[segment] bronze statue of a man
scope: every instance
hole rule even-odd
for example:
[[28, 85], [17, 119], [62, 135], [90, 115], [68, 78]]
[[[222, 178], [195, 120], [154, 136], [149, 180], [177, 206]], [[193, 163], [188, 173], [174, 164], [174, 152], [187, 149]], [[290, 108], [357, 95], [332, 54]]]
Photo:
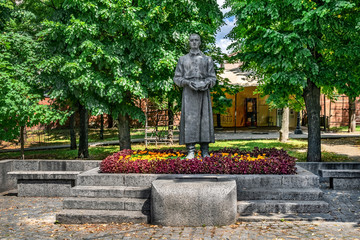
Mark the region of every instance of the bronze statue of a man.
[[181, 145], [185, 143], [188, 152], [187, 159], [195, 158], [195, 144], [199, 142], [202, 157], [209, 157], [209, 143], [215, 143], [212, 108], [209, 88], [210, 89], [216, 84], [216, 77], [214, 69], [214, 64], [211, 58], [203, 54], [199, 49], [201, 42], [200, 36], [197, 34], [191, 34], [189, 40], [190, 48], [190, 52], [179, 59], [176, 69], [174, 79], [175, 84], [183, 88], [182, 97], [182, 102], [180, 126], [180, 136], [179, 141]]

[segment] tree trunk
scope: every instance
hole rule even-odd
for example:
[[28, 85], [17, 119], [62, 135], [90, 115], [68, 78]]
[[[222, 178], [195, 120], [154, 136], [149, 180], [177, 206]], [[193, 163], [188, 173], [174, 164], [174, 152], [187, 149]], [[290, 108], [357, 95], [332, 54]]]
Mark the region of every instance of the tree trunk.
[[356, 130], [356, 98], [349, 97], [349, 125], [348, 132], [355, 132]]
[[168, 105], [168, 139], [169, 139], [171, 144], [173, 144], [173, 137], [174, 121], [174, 114], [172, 110], [172, 104], [169, 100]]
[[287, 107], [285, 108], [283, 108], [282, 121], [282, 123], [280, 131], [280, 139], [278, 139], [282, 142], [287, 142], [289, 138], [289, 108]]
[[78, 157], [81, 158], [87, 158], [89, 157], [88, 148], [88, 112], [83, 105], [79, 104], [80, 123], [79, 134], [79, 142]]
[[307, 84], [303, 91], [303, 95], [307, 111], [308, 119], [308, 143], [307, 162], [321, 162], [321, 146], [320, 123], [320, 88], [316, 86], [313, 82], [308, 79]]
[[108, 115], [108, 124], [107, 128], [112, 128], [113, 126], [113, 119], [112, 115], [108, 114], [107, 117]]
[[101, 115], [100, 119], [101, 117], [100, 123], [101, 121], [100, 126], [100, 139], [103, 140], [104, 138], [104, 117], [102, 113]]
[[130, 123], [130, 119], [128, 114], [123, 115], [119, 114], [118, 119], [118, 133], [120, 150], [129, 149], [131, 149], [130, 128], [129, 123]]
[[76, 139], [75, 124], [75, 116], [76, 112], [74, 112], [70, 117], [70, 141], [71, 141], [70, 145], [70, 149], [75, 150], [73, 149], [77, 149]]
[[25, 133], [25, 126], [21, 126], [20, 129], [20, 136], [21, 152], [21, 160], [24, 160], [25, 159], [24, 155], [24, 151], [25, 135], [24, 137]]

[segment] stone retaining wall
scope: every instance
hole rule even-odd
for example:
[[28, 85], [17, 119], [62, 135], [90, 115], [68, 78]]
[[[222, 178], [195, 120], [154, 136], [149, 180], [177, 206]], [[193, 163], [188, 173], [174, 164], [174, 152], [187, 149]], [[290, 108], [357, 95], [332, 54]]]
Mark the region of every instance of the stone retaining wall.
[[80, 172], [89, 170], [99, 166], [100, 160], [2, 160], [0, 163], [0, 192], [7, 191], [16, 188], [16, 178], [7, 174], [8, 172], [17, 171], [80, 171]]
[[[336, 170], [347, 169], [360, 169], [360, 163], [352, 162], [305, 162], [298, 162], [297, 165], [319, 176], [319, 169], [332, 169]], [[330, 179], [326, 178], [320, 177], [320, 181], [327, 181]]]
[[0, 161], [0, 192], [3, 192], [12, 189], [16, 188], [16, 179], [13, 177], [7, 175], [7, 173], [13, 171], [13, 160], [3, 160], [5, 161]]

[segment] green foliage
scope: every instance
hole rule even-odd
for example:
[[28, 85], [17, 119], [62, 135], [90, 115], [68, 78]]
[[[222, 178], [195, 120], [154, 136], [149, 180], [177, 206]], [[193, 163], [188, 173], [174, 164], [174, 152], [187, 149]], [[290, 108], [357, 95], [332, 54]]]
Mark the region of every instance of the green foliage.
[[9, 10], [9, 20], [5, 22], [3, 31], [0, 37], [0, 127], [0, 140], [11, 140], [17, 138], [20, 133], [20, 126], [33, 126], [42, 123], [49, 123], [54, 120], [61, 119], [65, 115], [54, 109], [49, 105], [42, 105], [38, 103], [44, 99], [44, 91], [38, 85], [39, 77], [39, 71], [36, 66], [40, 59], [41, 46], [34, 40], [30, 33], [24, 31], [29, 29], [28, 21], [32, 14], [28, 12], [16, 9], [13, 5]]
[[[37, 35], [49, 44], [51, 51], [42, 66], [43, 71], [42, 75], [44, 84], [51, 87], [49, 94], [54, 98], [61, 99], [76, 98], [96, 115], [104, 112], [114, 115], [128, 113], [132, 118], [143, 119], [142, 112], [134, 104], [135, 100], [147, 97], [164, 96], [169, 92], [174, 91], [173, 78], [175, 66], [179, 57], [187, 52], [187, 38], [190, 33], [197, 32], [202, 36], [204, 51], [215, 42], [214, 35], [217, 29], [222, 23], [222, 15], [215, 0], [188, 1], [170, 0], [141, 0], [137, 1], [119, 0], [106, 0], [102, 1], [86, 0], [75, 0], [71, 1], [56, 1], [56, 7], [51, 6], [51, 1], [45, 1], [44, 7], [48, 13], [42, 23], [42, 31]], [[31, 1], [35, 7], [37, 1]]]
[[360, 52], [359, 30], [360, 10], [360, 2], [356, 0], [341, 1], [329, 0], [316, 1], [308, 0], [285, 0], [281, 1], [273, 0], [226, 0], [226, 6], [232, 7], [229, 16], [236, 16], [236, 25], [229, 35], [234, 42], [231, 46], [237, 53], [233, 58], [244, 62], [244, 68], [254, 70], [260, 78], [261, 92], [270, 95], [269, 100], [279, 107], [286, 105], [290, 95], [297, 99], [302, 99], [303, 89], [307, 84], [308, 78], [319, 87], [323, 87], [324, 92], [332, 92], [335, 88], [345, 90], [356, 97], [360, 94], [359, 67], [358, 61]]

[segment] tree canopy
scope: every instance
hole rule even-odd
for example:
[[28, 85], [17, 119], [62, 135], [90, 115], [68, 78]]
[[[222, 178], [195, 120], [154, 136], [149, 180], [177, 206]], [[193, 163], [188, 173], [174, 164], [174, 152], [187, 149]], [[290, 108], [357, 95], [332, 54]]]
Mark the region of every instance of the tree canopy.
[[304, 98], [309, 121], [309, 138], [308, 161], [320, 161], [321, 157], [320, 140], [320, 104], [319, 100], [321, 87], [328, 91], [332, 91], [336, 88], [341, 90], [345, 86], [351, 86], [354, 95], [359, 95], [360, 82], [358, 78], [358, 67], [348, 66], [345, 62], [349, 60], [358, 62], [360, 41], [358, 36], [360, 15], [360, 2], [356, 0], [343, 1], [325, 0], [310, 1], [296, 0], [284, 0], [280, 1], [272, 0], [227, 0], [225, 5], [232, 7], [227, 16], [236, 16], [236, 26], [227, 36], [235, 42], [230, 46], [237, 53], [232, 59], [244, 61], [244, 69], [251, 69], [261, 78], [260, 85], [265, 94], [269, 94], [269, 101], [273, 101], [277, 105], [286, 105], [290, 95], [300, 98]]
[[0, 140], [12, 140], [19, 137], [21, 127], [32, 126], [42, 123], [49, 123], [58, 119], [62, 119], [65, 115], [62, 114], [51, 105], [39, 104], [45, 98], [43, 89], [39, 88], [39, 73], [36, 66], [41, 60], [42, 45], [37, 42], [34, 38], [30, 22], [35, 16], [30, 12], [19, 9], [10, 1], [0, 4], [1, 12], [6, 12], [6, 17], [1, 18], [0, 35], [0, 117]]

